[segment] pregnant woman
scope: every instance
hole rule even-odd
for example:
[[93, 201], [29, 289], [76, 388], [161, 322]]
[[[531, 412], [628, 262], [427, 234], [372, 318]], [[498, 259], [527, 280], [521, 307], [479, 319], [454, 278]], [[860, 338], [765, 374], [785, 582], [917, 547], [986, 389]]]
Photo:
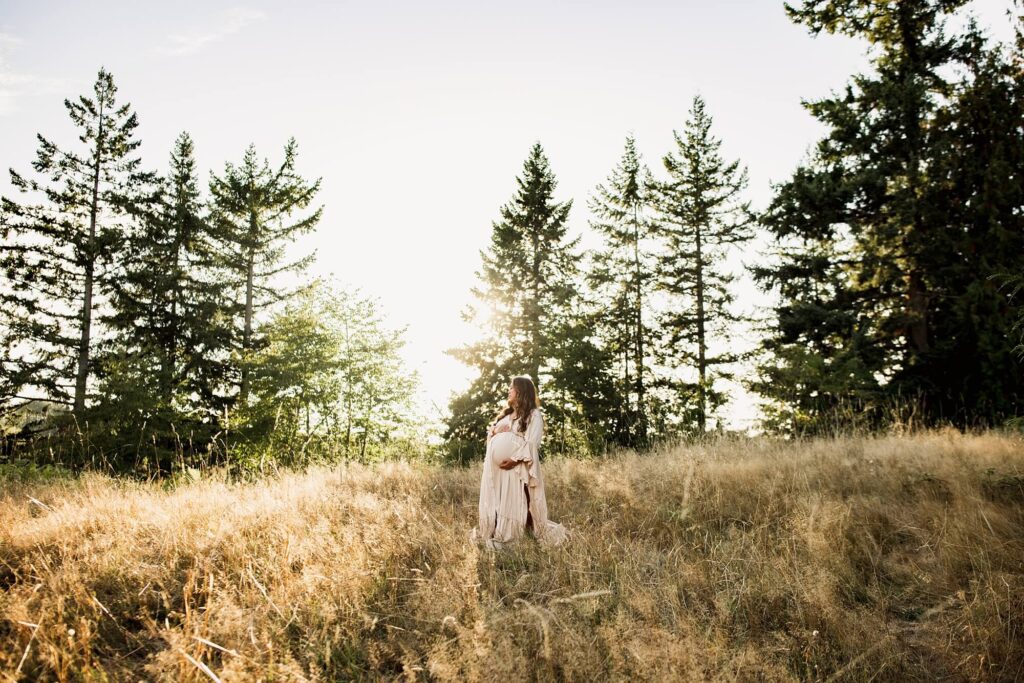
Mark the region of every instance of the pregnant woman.
[[513, 379], [508, 391], [508, 405], [497, 416], [487, 435], [487, 447], [481, 482], [479, 506], [479, 525], [473, 532], [473, 539], [494, 548], [519, 538], [528, 530], [540, 541], [556, 545], [565, 540], [567, 533], [563, 526], [548, 520], [544, 484], [540, 469], [539, 450], [544, 430], [544, 420], [534, 382], [527, 376], [518, 376]]

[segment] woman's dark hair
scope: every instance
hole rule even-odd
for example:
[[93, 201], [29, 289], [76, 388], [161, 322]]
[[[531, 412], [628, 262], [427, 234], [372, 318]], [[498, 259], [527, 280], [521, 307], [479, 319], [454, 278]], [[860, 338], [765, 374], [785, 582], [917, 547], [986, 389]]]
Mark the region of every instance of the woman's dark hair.
[[494, 423], [510, 413], [515, 413], [520, 417], [521, 431], [526, 432], [532, 410], [540, 407], [540, 400], [535, 386], [530, 376], [522, 375], [513, 378], [512, 385], [516, 390], [516, 397], [514, 401], [510, 400], [507, 406], [496, 414]]

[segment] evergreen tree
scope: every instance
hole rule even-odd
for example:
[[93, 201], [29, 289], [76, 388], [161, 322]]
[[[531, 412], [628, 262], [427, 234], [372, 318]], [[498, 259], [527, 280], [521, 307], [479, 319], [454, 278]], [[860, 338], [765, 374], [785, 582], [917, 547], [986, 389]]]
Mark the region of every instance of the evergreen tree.
[[[1009, 299], [1016, 304], [1016, 320], [1014, 324], [1014, 350], [1024, 362], [1024, 302], [1020, 298], [1024, 289], [1024, 268], [1015, 272], [1009, 272], [1003, 275], [1009, 278], [1012, 289]], [[1010, 63], [1015, 69], [1015, 98], [1018, 103], [1024, 101], [1024, 11], [1016, 16], [1015, 29], [1015, 39], [1011, 56]], [[1024, 8], [1024, 0], [1015, 0], [1014, 5], [1019, 8]]]
[[[841, 228], [827, 218], [834, 209], [827, 204], [836, 198], [819, 194], [820, 186], [814, 173], [804, 167], [795, 172], [793, 180], [778, 191], [771, 208], [761, 219], [773, 232], [776, 244], [768, 260], [752, 269], [755, 281], [764, 289], [778, 291], [779, 302], [774, 309], [774, 318], [764, 332], [762, 348], [765, 353], [757, 376], [748, 386], [770, 400], [764, 408], [765, 426], [774, 431], [792, 434], [823, 433], [835, 427], [840, 414], [845, 422], [857, 421], [865, 426], [873, 426], [872, 406], [876, 405], [882, 390], [873, 370], [881, 363], [882, 350], [870, 338], [872, 317], [859, 292], [852, 285], [853, 259], [841, 249], [844, 239]], [[805, 210], [812, 205], [817, 208], [813, 212]]]
[[[467, 464], [483, 451], [485, 430], [501, 403], [510, 378], [518, 373], [508, 349], [502, 346], [496, 334], [491, 333], [489, 337], [446, 352], [465, 364], [474, 368], [477, 374], [464, 391], [450, 396], [449, 415], [444, 436], [450, 447], [449, 457], [458, 464]], [[462, 314], [464, 320], [483, 323], [483, 315], [479, 309], [469, 304]]]
[[[816, 34], [823, 30], [864, 38], [872, 45], [874, 73], [856, 76], [844, 93], [804, 105], [831, 130], [791, 180], [779, 186], [765, 220], [779, 247], [779, 261], [756, 274], [765, 286], [781, 286], [776, 329], [765, 346], [774, 357], [761, 385], [769, 397], [792, 405], [809, 425], [816, 422], [772, 376], [782, 375], [828, 391], [818, 408], [852, 399], [857, 411], [877, 425], [892, 404], [906, 403], [927, 421], [987, 422], [1008, 411], [1021, 385], [1007, 363], [1007, 308], [989, 275], [1013, 264], [1020, 250], [1020, 219], [1011, 207], [1021, 205], [1020, 178], [1006, 169], [1019, 167], [1020, 149], [1019, 102], [1014, 102], [1008, 73], [984, 55], [984, 42], [972, 24], [960, 36], [946, 36], [944, 20], [966, 2], [860, 0], [852, 2], [812, 1], [786, 11]], [[950, 67], [959, 65], [972, 74], [959, 82], [949, 81]], [[804, 241], [812, 251], [791, 250], [793, 240]], [[831, 263], [820, 263], [821, 254], [830, 254]]]
[[215, 260], [215, 235], [209, 222], [204, 218], [192, 140], [187, 133], [180, 134], [170, 156], [170, 175], [161, 182], [159, 202], [149, 211], [139, 216], [124, 242], [125, 270], [115, 285], [109, 326], [116, 333], [100, 365], [103, 378], [102, 400], [95, 416], [104, 420], [107, 437], [134, 443], [144, 441], [158, 444], [157, 458], [164, 461], [168, 452], [182, 449], [180, 439], [187, 438], [191, 450], [205, 450], [213, 433], [218, 431], [226, 402], [225, 385], [232, 302]]
[[[53, 346], [44, 347], [41, 340], [52, 339], [58, 334], [55, 321], [40, 309], [40, 302], [33, 283], [44, 277], [42, 270], [44, 262], [34, 256], [32, 249], [16, 240], [14, 232], [4, 217], [0, 216], [0, 305], [4, 315], [0, 327], [0, 419], [26, 401], [39, 399], [64, 404], [58, 381], [60, 376], [55, 371], [59, 366], [59, 349]], [[41, 396], [29, 396], [33, 391], [41, 392]]]
[[239, 308], [241, 319], [235, 342], [238, 359], [239, 390], [238, 399], [243, 407], [249, 399], [251, 354], [260, 346], [255, 318], [260, 311], [291, 297], [296, 291], [281, 288], [274, 278], [284, 273], [301, 271], [313, 260], [314, 254], [292, 261], [286, 259], [286, 245], [300, 236], [313, 230], [322, 215], [322, 206], [297, 219], [292, 215], [309, 207], [320, 188], [320, 179], [310, 183], [297, 174], [295, 168], [297, 145], [293, 137], [286, 144], [282, 164], [273, 170], [267, 161], [258, 162], [254, 144], [248, 147], [239, 166], [227, 163], [221, 177], [211, 174], [212, 219], [220, 239], [220, 259], [240, 297]]
[[1020, 361], [1024, 361], [1024, 299], [1024, 274], [1006, 274], [1002, 278], [1001, 288], [1006, 289], [1007, 302], [1016, 308], [1016, 317], [1012, 324], [1011, 338], [1014, 345], [1012, 351], [1017, 354]]
[[707, 419], [726, 398], [715, 386], [716, 380], [732, 378], [728, 366], [740, 360], [741, 355], [728, 349], [712, 353], [711, 340], [726, 341], [735, 324], [743, 319], [729, 309], [734, 298], [729, 287], [736, 277], [725, 270], [723, 261], [730, 246], [744, 243], [753, 237], [754, 218], [746, 201], [740, 196], [747, 184], [747, 171], [739, 167], [739, 161], [726, 162], [720, 153], [721, 141], [711, 135], [712, 118], [706, 113], [704, 101], [698, 96], [694, 100], [683, 136], [674, 131], [676, 150], [662, 158], [669, 179], [654, 184], [654, 204], [659, 229], [666, 243], [659, 265], [659, 287], [671, 297], [671, 303], [661, 322], [674, 363], [696, 369], [697, 381], [692, 389], [696, 399], [695, 416], [698, 433], [705, 433]]
[[593, 454], [605, 452], [609, 443], [618, 443], [621, 435], [615, 435], [622, 415], [622, 398], [612, 374], [614, 359], [610, 349], [598, 339], [604, 312], [594, 301], [588, 300], [582, 292], [583, 274], [573, 270], [574, 289], [562, 308], [556, 309], [550, 317], [550, 376], [546, 384], [544, 400], [551, 427], [549, 443], [552, 450], [578, 454]]
[[590, 285], [595, 289], [601, 314], [595, 322], [599, 325], [604, 346], [614, 359], [608, 364], [616, 367], [616, 395], [620, 398], [616, 422], [611, 431], [620, 445], [643, 446], [648, 442], [650, 407], [647, 400], [648, 380], [651, 370], [648, 357], [658, 336], [647, 317], [651, 304], [652, 289], [654, 285], [653, 226], [648, 215], [649, 189], [653, 181], [648, 170], [642, 163], [633, 136], [628, 136], [622, 157], [605, 184], [597, 186], [589, 205], [593, 218], [590, 226], [602, 236], [604, 245], [592, 254], [592, 262], [587, 274]]
[[830, 98], [807, 105], [811, 112], [836, 132], [818, 147], [826, 158], [854, 167], [852, 172], [840, 175], [840, 182], [853, 183], [851, 199], [842, 218], [851, 228], [855, 257], [859, 262], [855, 285], [871, 303], [870, 314], [875, 321], [875, 342], [884, 345], [886, 365], [875, 370], [891, 381], [899, 370], [918, 367], [934, 342], [928, 311], [942, 283], [927, 275], [925, 259], [934, 231], [926, 224], [923, 195], [930, 126], [941, 98], [949, 95], [950, 85], [940, 73], [943, 67], [963, 57], [963, 46], [944, 32], [943, 17], [966, 3], [962, 0], [859, 0], [855, 2], [809, 2], [798, 8], [786, 6], [787, 13], [815, 33], [825, 30], [866, 38], [877, 52], [873, 61], [875, 76], [858, 77], [844, 98]]
[[2, 202], [4, 239], [3, 260], [5, 302], [14, 314], [8, 332], [18, 336], [16, 357], [5, 357], [4, 367], [16, 371], [34, 367], [31, 383], [49, 394], [51, 400], [69, 400], [77, 416], [83, 415], [94, 370], [92, 358], [97, 332], [93, 323], [121, 270], [120, 247], [125, 217], [149, 201], [154, 176], [140, 170], [141, 162], [135, 153], [140, 143], [134, 136], [138, 121], [129, 104], [117, 105], [114, 78], [104, 69], [99, 70], [92, 97], [80, 96], [77, 101], [63, 102], [85, 148], [82, 153], [65, 149], [39, 134], [37, 156], [32, 165], [39, 178], [34, 180], [10, 169], [12, 186], [35, 199], [35, 203], [20, 203], [5, 197]]
[[553, 197], [556, 181], [541, 146], [536, 142], [524, 164], [513, 199], [501, 209], [501, 220], [494, 223], [489, 251], [481, 252], [480, 287], [473, 287], [473, 295], [491, 313], [486, 318], [479, 306], [470, 305], [464, 313], [465, 320], [479, 322], [486, 333], [481, 341], [448, 352], [479, 372], [466, 392], [452, 399], [447, 439], [482, 445], [486, 423], [503, 401], [508, 382], [516, 374], [528, 374], [541, 389], [552, 430], [557, 433], [570, 421], [583, 422], [588, 405], [582, 397], [600, 390], [603, 369], [595, 368], [591, 333], [580, 324], [583, 309], [575, 289], [579, 276], [578, 238], [569, 238], [566, 224], [572, 201], [556, 202]]
[[935, 295], [928, 308], [930, 344], [917, 366], [902, 367], [894, 379], [894, 389], [923, 396], [928, 421], [950, 420], [959, 425], [992, 424], [1017, 414], [1024, 402], [1024, 370], [1016, 360], [1011, 338], [1018, 302], [1002, 296], [997, 279], [1001, 273], [1024, 273], [1024, 128], [1020, 125], [1024, 118], [1024, 79], [1002, 48], [992, 49], [971, 26], [965, 34], [964, 82], [958, 84], [948, 102], [936, 112], [927, 164], [927, 182], [921, 194], [927, 238], [919, 250], [922, 267], [934, 284]]

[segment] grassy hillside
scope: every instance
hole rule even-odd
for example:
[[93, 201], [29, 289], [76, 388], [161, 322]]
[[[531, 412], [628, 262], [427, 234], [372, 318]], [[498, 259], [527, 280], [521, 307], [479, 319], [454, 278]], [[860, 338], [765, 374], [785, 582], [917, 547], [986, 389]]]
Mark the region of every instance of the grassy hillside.
[[1024, 441], [1014, 436], [941, 434], [792, 443], [768, 440], [726, 441], [649, 456], [545, 463], [551, 516], [575, 532], [569, 546], [549, 551], [530, 540], [496, 555], [473, 547], [465, 540], [476, 516], [479, 468], [452, 471], [412, 463], [322, 470], [249, 485], [203, 482], [171, 490], [95, 477], [41, 484], [5, 483], [0, 501], [0, 674], [6, 680], [333, 680], [337, 679], [542, 680], [714, 679], [719, 680], [1013, 680], [1024, 676]]

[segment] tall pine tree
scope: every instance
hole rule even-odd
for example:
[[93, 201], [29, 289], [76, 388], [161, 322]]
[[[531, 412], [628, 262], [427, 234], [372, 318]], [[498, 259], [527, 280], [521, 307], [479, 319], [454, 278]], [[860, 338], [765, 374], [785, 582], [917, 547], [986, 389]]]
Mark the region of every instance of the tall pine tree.
[[19, 335], [18, 357], [5, 359], [4, 365], [13, 369], [36, 366], [32, 384], [46, 392], [51, 400], [69, 400], [78, 417], [85, 411], [94, 370], [93, 355], [97, 335], [96, 318], [122, 269], [121, 246], [126, 216], [150, 201], [154, 175], [141, 170], [141, 161], [135, 153], [141, 142], [135, 137], [138, 121], [129, 104], [117, 104], [117, 89], [110, 73], [101, 68], [93, 87], [93, 96], [63, 101], [69, 116], [80, 132], [79, 141], [85, 146], [79, 151], [65, 149], [40, 134], [36, 159], [32, 165], [38, 177], [30, 178], [10, 169], [11, 184], [34, 200], [23, 204], [5, 197], [2, 203], [4, 219], [3, 272], [9, 284], [3, 287], [16, 318], [10, 330]]
[[[721, 142], [711, 134], [712, 118], [707, 114], [703, 98], [694, 98], [683, 136], [674, 131], [676, 150], [662, 158], [668, 179], [654, 184], [654, 204], [657, 222], [665, 243], [659, 265], [660, 288], [668, 294], [671, 302], [661, 321], [675, 365], [696, 371], [696, 382], [692, 389], [696, 402], [694, 413], [697, 433], [706, 432], [707, 420], [726, 398], [716, 386], [716, 380], [732, 378], [731, 366], [743, 357], [726, 345], [729, 335], [742, 318], [731, 310], [733, 296], [730, 286], [736, 277], [726, 270], [724, 262], [728, 249], [752, 239], [755, 219], [742, 195], [747, 183], [747, 170], [739, 167], [739, 161], [726, 162], [720, 153]], [[712, 340], [726, 346], [719, 351], [712, 351]]]
[[928, 151], [926, 185], [922, 192], [922, 213], [929, 235], [919, 251], [922, 267], [935, 285], [936, 295], [928, 310], [930, 347], [917, 364], [896, 374], [895, 388], [922, 395], [928, 421], [949, 420], [960, 425], [991, 425], [1018, 413], [1024, 403], [1024, 372], [1009, 341], [1019, 301], [1007, 300], [999, 290], [998, 275], [1008, 272], [1024, 273], [1024, 165], [1024, 78], [1003, 47], [988, 46], [972, 26], [965, 33], [963, 78], [948, 101], [936, 113]]
[[603, 245], [592, 253], [592, 262], [587, 274], [589, 283], [595, 290], [601, 314], [597, 320], [604, 345], [614, 360], [618, 402], [617, 419], [611, 430], [618, 444], [628, 446], [643, 446], [648, 444], [650, 416], [648, 380], [652, 370], [649, 357], [659, 335], [649, 319], [655, 268], [653, 226], [649, 216], [650, 188], [653, 182], [649, 170], [643, 165], [633, 137], [629, 136], [620, 160], [606, 182], [596, 188], [589, 204], [592, 216], [591, 226], [603, 239]]
[[[791, 180], [779, 186], [765, 220], [781, 248], [795, 237], [814, 245], [814, 254], [784, 249], [775, 265], [762, 268], [759, 277], [768, 287], [782, 282], [776, 329], [765, 345], [773, 354], [765, 377], [787, 376], [830, 393], [814, 410], [848, 400], [875, 425], [897, 404], [905, 404], [925, 421], [990, 422], [1011, 411], [1022, 384], [1008, 362], [1008, 308], [990, 276], [1020, 263], [1021, 245], [1019, 175], [1008, 170], [1020, 166], [1019, 106], [1014, 100], [1011, 73], [999, 65], [998, 49], [988, 56], [975, 26], [970, 25], [959, 35], [946, 35], [946, 19], [966, 2], [930, 0], [865, 0], [838, 2], [821, 0], [786, 9], [792, 18], [816, 34], [823, 30], [863, 38], [871, 45], [873, 73], [856, 76], [843, 93], [804, 105], [831, 130]], [[808, 414], [778, 382], [762, 382], [766, 395], [805, 414], [796, 421], [813, 426], [820, 418]], [[831, 263], [814, 265], [814, 255], [830, 254]], [[963, 67], [968, 76], [950, 81], [955, 66]]]
[[282, 274], [300, 272], [313, 260], [314, 254], [294, 260], [287, 259], [286, 247], [298, 237], [313, 230], [322, 216], [322, 206], [305, 215], [295, 215], [310, 206], [320, 188], [320, 178], [313, 182], [306, 181], [296, 171], [297, 144], [293, 137], [285, 145], [283, 162], [274, 170], [267, 161], [259, 162], [254, 145], [248, 146], [240, 165], [226, 164], [222, 176], [211, 174], [212, 219], [220, 239], [220, 260], [239, 296], [239, 315], [235, 345], [238, 357], [239, 403], [244, 407], [249, 399], [251, 354], [260, 346], [256, 316], [263, 310], [291, 297], [297, 290], [284, 288], [276, 278]]
[[[232, 305], [223, 272], [216, 262], [216, 234], [205, 216], [198, 181], [193, 142], [187, 133], [180, 134], [171, 153], [169, 175], [161, 180], [159, 201], [134, 222], [122, 246], [125, 262], [123, 275], [113, 286], [112, 313], [107, 321], [114, 335], [100, 363], [103, 381], [101, 402], [96, 415], [105, 420], [107, 436], [130, 444], [144, 442], [157, 445], [157, 455], [163, 458], [176, 450], [205, 450], [212, 434], [218, 431], [227, 396], [226, 371]], [[183, 440], [191, 447], [182, 448]]]
[[482, 324], [484, 335], [480, 341], [448, 352], [479, 372], [467, 391], [451, 400], [451, 416], [446, 434], [448, 439], [476, 445], [482, 444], [487, 421], [502, 404], [508, 383], [515, 374], [529, 374], [542, 392], [553, 438], [565, 437], [568, 422], [580, 423], [597, 396], [606, 396], [604, 374], [593, 366], [597, 349], [590, 330], [582, 323], [583, 307], [575, 287], [579, 278], [578, 238], [569, 238], [567, 220], [572, 201], [554, 201], [556, 181], [540, 143], [534, 144], [517, 180], [517, 190], [511, 201], [501, 208], [501, 220], [493, 223], [490, 248], [481, 252], [480, 286], [472, 290], [479, 304], [467, 307], [464, 318]]
[[842, 226], [833, 221], [841, 198], [822, 191], [823, 184], [816, 171], [802, 166], [794, 174], [793, 181], [778, 189], [771, 208], [762, 217], [762, 222], [772, 231], [774, 243], [765, 259], [751, 270], [760, 288], [778, 293], [779, 301], [762, 334], [762, 356], [757, 375], [747, 386], [770, 400], [764, 407], [764, 426], [773, 431], [792, 434], [818, 434], [834, 429], [839, 418], [846, 425], [873, 426], [877, 416], [872, 414], [883, 392], [874, 370], [881, 365], [885, 353], [871, 338], [873, 319], [861, 293], [852, 285], [856, 260], [842, 248], [848, 239]]

